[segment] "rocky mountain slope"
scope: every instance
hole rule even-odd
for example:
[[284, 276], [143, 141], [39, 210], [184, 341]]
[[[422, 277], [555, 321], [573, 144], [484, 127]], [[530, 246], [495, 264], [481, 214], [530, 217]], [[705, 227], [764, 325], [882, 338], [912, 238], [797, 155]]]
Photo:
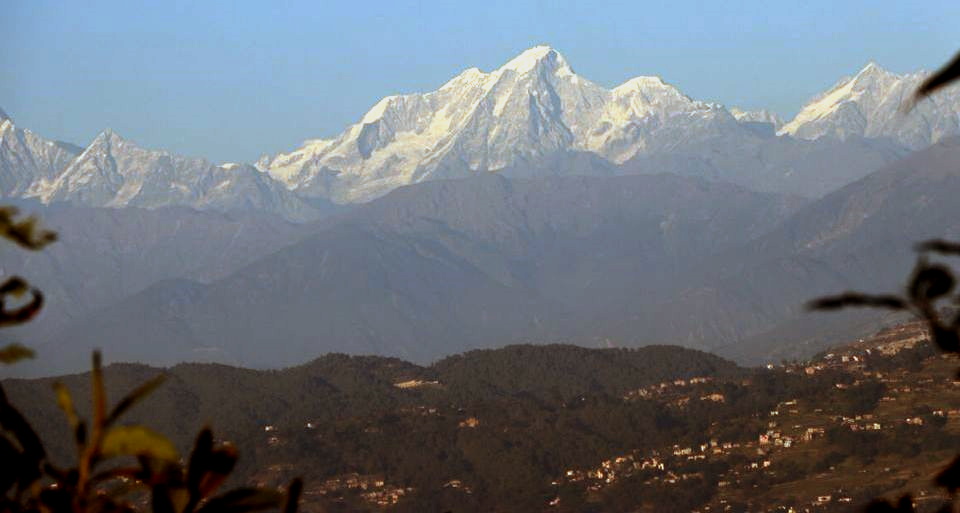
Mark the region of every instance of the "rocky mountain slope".
[[16, 127], [13, 120], [0, 108], [0, 194], [4, 197], [21, 197], [37, 193], [37, 186], [54, 180], [83, 149], [66, 143], [48, 140], [28, 130]]

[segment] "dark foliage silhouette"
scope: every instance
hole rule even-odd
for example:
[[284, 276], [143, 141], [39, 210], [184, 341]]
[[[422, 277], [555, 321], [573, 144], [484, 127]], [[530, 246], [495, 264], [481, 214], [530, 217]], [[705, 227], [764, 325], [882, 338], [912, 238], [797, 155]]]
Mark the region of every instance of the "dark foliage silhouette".
[[[147, 381], [129, 393], [109, 410], [99, 352], [94, 352], [91, 378], [93, 420], [89, 422], [78, 415], [70, 391], [60, 383], [53, 385], [57, 404], [63, 412], [73, 434], [76, 458], [71, 467], [61, 468], [50, 461], [44, 443], [24, 416], [8, 399], [5, 389], [0, 384], [0, 512], [48, 512], [52, 513], [115, 512], [151, 510], [157, 513], [206, 513], [275, 510], [291, 513], [296, 511], [302, 484], [299, 479], [293, 480], [285, 492], [262, 488], [238, 488], [215, 495], [232, 471], [237, 461], [237, 451], [232, 445], [215, 441], [210, 428], [201, 431], [186, 463], [180, 458], [174, 445], [164, 436], [144, 425], [121, 424], [120, 419], [128, 410], [158, 387], [164, 379], [162, 375]], [[22, 324], [32, 319], [43, 306], [43, 294], [15, 275], [0, 284], [0, 327]], [[0, 207], [0, 235], [28, 250], [38, 250], [57, 239], [55, 233], [37, 228], [36, 218], [16, 219], [18, 211], [11, 207]], [[0, 363], [9, 364], [33, 356], [32, 350], [20, 344], [12, 343], [0, 348]], [[10, 299], [19, 300], [12, 308], [8, 307]]]
[[[24, 323], [32, 319], [42, 308], [44, 298], [40, 291], [31, 287], [23, 278], [12, 276], [0, 284], [0, 327], [6, 327]], [[15, 207], [3, 206], [0, 210], [0, 236], [15, 243], [24, 249], [36, 251], [55, 241], [56, 233], [37, 228], [37, 220], [33, 217], [17, 220], [18, 211]], [[11, 364], [20, 360], [33, 357], [33, 351], [19, 343], [10, 343], [0, 347], [0, 364]], [[10, 309], [11, 300], [19, 299], [28, 294], [31, 295], [29, 301], [20, 301], [18, 305]]]
[[[921, 243], [916, 246], [919, 255], [914, 271], [903, 296], [893, 295], [874, 295], [851, 292], [815, 300], [809, 306], [816, 310], [833, 310], [850, 307], [868, 307], [911, 312], [926, 323], [932, 341], [944, 353], [960, 354], [960, 309], [955, 308], [960, 302], [960, 295], [950, 295], [956, 284], [956, 279], [951, 269], [946, 265], [930, 262], [930, 255], [951, 256], [960, 256], [960, 243], [936, 239]], [[906, 105], [907, 112], [919, 101], [940, 89], [960, 79], [960, 52], [951, 61], [924, 81]], [[945, 513], [954, 511], [957, 499], [956, 491], [960, 488], [960, 455], [937, 476], [934, 483], [947, 490], [953, 502], [946, 504], [938, 511]], [[910, 495], [904, 495], [895, 504], [879, 499], [869, 504], [866, 509], [868, 513], [901, 512], [914, 512], [914, 503]]]
[[[943, 353], [960, 354], [960, 311], [954, 306], [960, 302], [960, 294], [951, 295], [956, 285], [956, 279], [951, 269], [943, 264], [931, 262], [929, 255], [960, 256], [960, 244], [939, 240], [932, 240], [916, 245], [919, 254], [915, 268], [903, 295], [872, 295], [855, 292], [848, 292], [834, 296], [821, 298], [809, 303], [811, 308], [817, 310], [834, 310], [851, 307], [867, 307], [910, 312], [925, 321], [932, 343]], [[935, 484], [947, 490], [951, 497], [955, 497], [960, 485], [960, 455], [936, 477]], [[898, 512], [914, 512], [914, 504], [911, 495], [905, 495], [895, 504], [882, 500], [875, 500], [865, 509], [869, 513]], [[940, 511], [946, 512], [953, 511], [952, 504], [946, 504]]]
[[917, 101], [960, 78], [960, 53], [958, 53], [951, 61], [931, 76], [919, 87], [914, 96], [914, 101]]

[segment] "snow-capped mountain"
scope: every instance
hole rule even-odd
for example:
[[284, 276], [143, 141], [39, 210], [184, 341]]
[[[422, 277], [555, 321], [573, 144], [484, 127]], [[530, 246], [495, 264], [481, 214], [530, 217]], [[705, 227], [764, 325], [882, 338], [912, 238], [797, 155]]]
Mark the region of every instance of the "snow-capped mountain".
[[763, 123], [772, 125], [777, 131], [783, 126], [784, 122], [782, 118], [777, 114], [766, 109], [754, 110], [745, 110], [735, 107], [730, 107], [729, 111], [739, 123]]
[[960, 89], [948, 88], [918, 103], [908, 114], [904, 107], [927, 73], [894, 74], [871, 62], [853, 77], [844, 78], [829, 90], [810, 101], [795, 118], [780, 129], [779, 133], [810, 140], [827, 136], [843, 139], [853, 136], [872, 138], [889, 138], [912, 149], [921, 149], [944, 138], [960, 134], [958, 115], [960, 111]]
[[0, 196], [15, 197], [27, 195], [40, 184], [54, 179], [82, 149], [66, 143], [44, 139], [29, 130], [17, 128], [12, 119], [0, 108]]
[[341, 203], [363, 201], [375, 198], [399, 186], [432, 179], [464, 176], [477, 171], [495, 171], [578, 152], [590, 152], [615, 164], [624, 162], [638, 153], [661, 151], [726, 131], [741, 130], [735, 118], [720, 105], [693, 100], [657, 77], [637, 77], [610, 91], [579, 76], [556, 50], [543, 45], [527, 50], [495, 71], [486, 73], [472, 67], [431, 93], [384, 97], [363, 118], [335, 139], [307, 141], [302, 147], [290, 153], [261, 158], [257, 166], [302, 195], [327, 197]]
[[42, 182], [28, 195], [38, 196], [44, 203], [61, 202], [104, 207], [134, 207], [154, 208], [166, 206], [186, 206], [202, 210], [226, 211], [240, 209], [262, 210], [278, 214], [292, 220], [309, 220], [317, 215], [313, 209], [282, 185], [249, 164], [228, 164], [217, 166], [203, 159], [188, 158], [161, 151], [148, 150], [141, 148], [110, 130], [105, 130], [53, 180]]
[[609, 90], [578, 75], [560, 53], [545, 45], [526, 50], [493, 72], [469, 68], [433, 92], [390, 96], [376, 103], [359, 121], [334, 138], [309, 140], [293, 152], [262, 157], [254, 166], [243, 164], [214, 165], [208, 161], [140, 148], [109, 131], [100, 134], [86, 150], [46, 140], [19, 128], [0, 110], [0, 194], [7, 196], [37, 197], [46, 202], [64, 201], [97, 206], [187, 206], [199, 209], [226, 210], [250, 208], [274, 212], [293, 220], [314, 219], [325, 202], [352, 203], [369, 201], [403, 185], [490, 172], [529, 177], [566, 174], [679, 173], [735, 183], [752, 189], [817, 197], [857, 179], [911, 150], [923, 148], [947, 136], [960, 135], [960, 89], [949, 89], [919, 103], [907, 116], [901, 108], [924, 74], [893, 74], [872, 63], [812, 101], [788, 124], [768, 110], [749, 111], [692, 99], [658, 77], [637, 77]]

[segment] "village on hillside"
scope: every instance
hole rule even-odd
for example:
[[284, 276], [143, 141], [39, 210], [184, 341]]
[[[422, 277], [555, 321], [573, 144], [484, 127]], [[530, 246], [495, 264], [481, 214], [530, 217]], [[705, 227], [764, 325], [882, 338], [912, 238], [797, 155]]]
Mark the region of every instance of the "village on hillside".
[[[714, 422], [696, 443], [673, 444], [650, 450], [607, 455], [588, 468], [568, 468], [549, 483], [558, 490], [571, 485], [599, 495], [626, 482], [682, 490], [686, 483], [701, 483], [710, 476], [715, 479], [715, 494], [698, 509], [698, 513], [756, 511], [792, 513], [846, 511], [872, 497], [877, 489], [913, 492], [918, 502], [938, 503], [944, 498], [931, 483], [932, 476], [954, 455], [951, 451], [926, 451], [907, 458], [881, 450], [868, 466], [859, 459], [848, 459], [837, 454], [844, 445], [857, 446], [859, 440], [895, 440], [907, 432], [960, 435], [960, 382], [956, 378], [957, 360], [950, 356], [940, 355], [927, 346], [929, 338], [921, 322], [912, 322], [885, 329], [875, 335], [837, 348], [808, 361], [767, 365], [765, 372], [812, 381], [839, 377], [828, 385], [839, 392], [866, 386], [879, 395], [869, 411], [844, 413], [820, 404], [813, 398], [788, 398], [767, 411], [755, 412], [742, 423], [750, 433], [739, 431], [729, 437], [730, 427]], [[622, 402], [655, 401], [678, 411], [726, 404], [726, 383], [708, 375], [669, 380], [623, 393]], [[351, 472], [309, 485], [305, 496], [335, 498], [353, 494], [371, 507], [391, 509], [416, 490], [386, 476]], [[438, 419], [446, 413], [435, 405], [404, 406], [399, 414]], [[445, 385], [437, 380], [413, 379], [394, 383], [397, 390], [442, 389]], [[456, 421], [456, 429], [485, 429], [485, 420], [462, 410]], [[283, 429], [267, 424], [263, 441], [267, 448], [284, 444]], [[449, 479], [443, 488], [467, 495], [475, 492], [466, 479]], [[564, 511], [560, 492], [543, 505], [548, 510]], [[283, 465], [274, 465], [261, 481], [268, 482], [270, 473], [283, 473]], [[754, 384], [747, 377], [736, 384], [749, 390]], [[309, 431], [317, 427], [309, 421], [300, 428]]]

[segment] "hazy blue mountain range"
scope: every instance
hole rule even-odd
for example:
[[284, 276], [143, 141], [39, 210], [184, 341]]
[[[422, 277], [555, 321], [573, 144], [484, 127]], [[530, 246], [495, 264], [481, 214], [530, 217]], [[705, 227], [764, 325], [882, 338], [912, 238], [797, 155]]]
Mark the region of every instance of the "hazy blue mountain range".
[[[912, 265], [911, 241], [923, 237], [960, 235], [955, 195], [960, 193], [960, 141], [951, 138], [813, 202], [701, 179], [668, 174], [652, 175], [510, 179], [495, 175], [402, 187], [382, 198], [319, 223], [248, 233], [253, 242], [272, 235], [273, 240], [250, 244], [220, 273], [221, 249], [204, 255], [195, 249], [207, 246], [186, 236], [158, 243], [169, 255], [193, 254], [194, 273], [175, 268], [153, 274], [139, 291], [114, 292], [115, 301], [86, 305], [53, 331], [37, 329], [30, 338], [40, 344], [43, 366], [22, 368], [25, 373], [81, 368], [89, 349], [101, 346], [113, 360], [142, 360], [160, 364], [199, 360], [258, 366], [288, 366], [329, 351], [398, 356], [424, 363], [463, 350], [515, 342], [572, 342], [594, 347], [675, 343], [755, 362], [816, 352], [831, 338], [855, 335], [863, 316], [806, 318], [801, 305], [810, 298], [846, 289], [893, 290]], [[95, 290], [115, 275], [83, 263], [97, 254], [60, 255], [50, 251], [49, 260], [69, 260], [75, 265], [48, 282], [56, 290], [77, 282]], [[223, 231], [211, 214], [193, 213], [192, 229], [204, 234]], [[142, 253], [121, 254], [114, 262], [143, 261]], [[50, 272], [39, 268], [26, 276], [45, 276]], [[91, 210], [102, 216], [114, 210]]]

